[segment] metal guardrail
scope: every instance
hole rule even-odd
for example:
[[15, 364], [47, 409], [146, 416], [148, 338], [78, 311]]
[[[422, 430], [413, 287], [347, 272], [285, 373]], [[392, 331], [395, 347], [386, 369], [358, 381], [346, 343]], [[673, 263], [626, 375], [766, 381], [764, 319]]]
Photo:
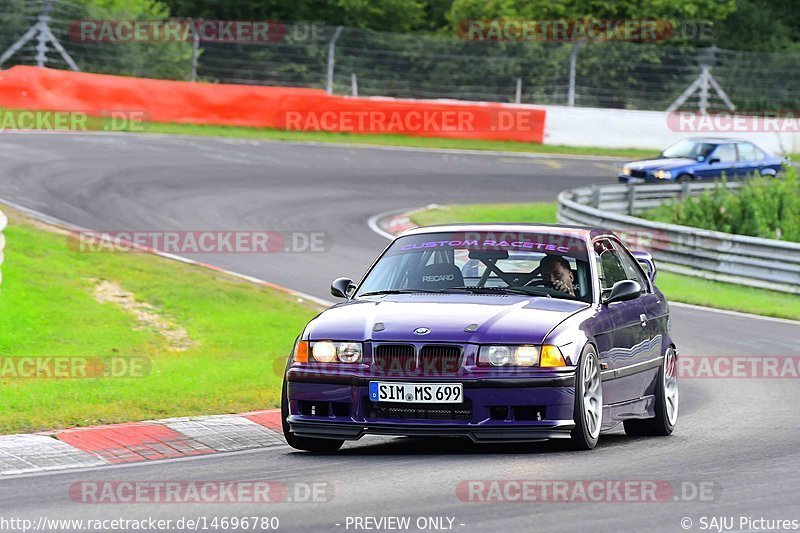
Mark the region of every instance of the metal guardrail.
[[[7, 219], [1, 210], [0, 213], [0, 264], [1, 266], [4, 260], [5, 239], [5, 235], [2, 233], [5, 228], [7, 224]], [[2, 273], [0, 270], [0, 285], [2, 282]]]
[[[566, 190], [558, 195], [558, 223], [607, 228], [619, 234], [631, 248], [650, 252], [663, 270], [703, 278], [790, 293], [800, 294], [800, 243], [744, 236], [646, 220], [633, 216], [643, 211], [660, 205], [669, 200], [697, 195], [716, 185], [711, 183], [688, 184], [651, 184], [594, 186]], [[738, 188], [741, 183], [733, 182], [726, 185], [731, 188]]]

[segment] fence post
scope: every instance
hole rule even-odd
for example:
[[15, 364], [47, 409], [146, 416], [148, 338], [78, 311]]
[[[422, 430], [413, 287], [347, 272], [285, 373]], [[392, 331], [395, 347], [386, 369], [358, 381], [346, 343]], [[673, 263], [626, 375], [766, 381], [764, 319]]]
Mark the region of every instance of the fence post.
[[197, 71], [199, 58], [199, 54], [200, 40], [199, 34], [196, 30], [194, 33], [192, 49], [190, 81], [195, 83], [197, 76]]
[[335, 62], [334, 56], [335, 52], [335, 44], [343, 30], [343, 26], [338, 26], [336, 29], [328, 47], [327, 69], [326, 90], [327, 94], [333, 94], [334, 61]]
[[42, 11], [38, 17], [38, 22], [39, 30], [37, 36], [36, 58], [37, 66], [42, 67], [46, 65], [47, 61], [47, 30], [49, 18], [49, 13], [52, 7], [52, 1], [48, 1], [45, 5]]
[[[2, 232], [5, 228], [7, 224], [7, 219], [5, 215], [0, 210], [0, 265], [2, 265], [4, 258], [5, 236]], [[0, 285], [2, 282], [2, 273], [0, 270]]]
[[591, 204], [593, 208], [599, 209], [601, 200], [601, 190], [596, 184], [592, 184], [592, 195]]
[[583, 41], [581, 38], [574, 45], [569, 57], [569, 82], [567, 104], [569, 106], [575, 106], [576, 78], [576, 63], [578, 50]]
[[627, 212], [628, 215], [632, 215], [634, 214], [636, 198], [636, 191], [635, 187], [633, 183], [628, 183], [627, 200], [628, 203]]
[[685, 180], [682, 184], [681, 192], [680, 193], [680, 197], [681, 201], [683, 201], [689, 198], [690, 194], [690, 182]]
[[357, 97], [358, 95], [358, 85], [357, 76], [355, 73], [351, 73], [351, 90], [352, 96]]
[[515, 103], [517, 104], [521, 104], [522, 86], [522, 81], [520, 77], [518, 77], [516, 81]]

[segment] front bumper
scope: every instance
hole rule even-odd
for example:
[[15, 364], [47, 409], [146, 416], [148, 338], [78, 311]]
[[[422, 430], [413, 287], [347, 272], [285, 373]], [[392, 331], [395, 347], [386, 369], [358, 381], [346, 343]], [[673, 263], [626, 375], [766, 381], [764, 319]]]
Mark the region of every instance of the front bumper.
[[621, 183], [643, 183], [647, 180], [645, 178], [635, 177], [623, 174], [618, 174], [618, 181]]
[[485, 378], [450, 377], [424, 380], [435, 383], [452, 382], [462, 383], [464, 387], [464, 404], [422, 404], [374, 403], [369, 399], [368, 388], [369, 381], [419, 382], [420, 378], [407, 378], [294, 372], [291, 368], [287, 373], [287, 388], [290, 415], [287, 419], [291, 432], [297, 436], [346, 440], [357, 440], [366, 435], [467, 437], [476, 442], [513, 442], [568, 438], [573, 428], [574, 392], [574, 372], [561, 372], [533, 377]]
[[508, 442], [523, 442], [540, 441], [558, 438], [569, 438], [574, 425], [573, 421], [563, 421], [539, 426], [502, 428], [496, 427], [471, 427], [438, 425], [428, 426], [417, 424], [400, 424], [317, 422], [298, 420], [298, 417], [290, 416], [289, 422], [292, 433], [298, 436], [344, 440], [357, 440], [368, 434], [375, 435], [406, 436], [467, 437], [477, 443]]

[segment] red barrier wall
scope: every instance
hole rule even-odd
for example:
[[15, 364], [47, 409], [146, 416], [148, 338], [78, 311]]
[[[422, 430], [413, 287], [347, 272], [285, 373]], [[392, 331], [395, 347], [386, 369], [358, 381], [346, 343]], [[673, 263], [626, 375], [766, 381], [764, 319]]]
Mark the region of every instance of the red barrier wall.
[[429, 137], [501, 140], [542, 143], [546, 110], [500, 104], [330, 96], [321, 90], [292, 88], [181, 82], [73, 72], [26, 66], [16, 66], [0, 73], [0, 107], [16, 109], [81, 112], [100, 117], [112, 111], [144, 112], [149, 121], [260, 127], [309, 131], [326, 131], [360, 133], [387, 133]]

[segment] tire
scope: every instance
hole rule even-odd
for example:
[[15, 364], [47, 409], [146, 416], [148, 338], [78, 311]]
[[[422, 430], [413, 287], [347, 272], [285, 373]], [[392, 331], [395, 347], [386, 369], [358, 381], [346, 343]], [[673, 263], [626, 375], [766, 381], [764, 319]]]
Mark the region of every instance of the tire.
[[289, 409], [286, 378], [284, 378], [282, 387], [281, 402], [281, 409], [282, 427], [285, 440], [291, 447], [299, 450], [320, 453], [331, 453], [336, 451], [341, 448], [344, 442], [343, 440], [330, 439], [306, 437], [299, 437], [291, 433], [287, 419], [289, 415]]
[[690, 175], [686, 174], [682, 174], [677, 177], [676, 182], [677, 183], [681, 184], [691, 182], [693, 181], [693, 179]]
[[677, 375], [677, 353], [673, 347], [669, 347], [659, 371], [655, 397], [655, 417], [647, 419], [635, 419], [623, 421], [626, 434], [630, 436], [668, 436], [672, 433], [677, 422], [679, 402]]
[[583, 350], [576, 373], [575, 392], [575, 401], [573, 418], [575, 426], [571, 433], [570, 447], [577, 450], [589, 450], [595, 448], [598, 442], [602, 420], [603, 407], [602, 394], [602, 383], [599, 363], [594, 346], [588, 345]]

